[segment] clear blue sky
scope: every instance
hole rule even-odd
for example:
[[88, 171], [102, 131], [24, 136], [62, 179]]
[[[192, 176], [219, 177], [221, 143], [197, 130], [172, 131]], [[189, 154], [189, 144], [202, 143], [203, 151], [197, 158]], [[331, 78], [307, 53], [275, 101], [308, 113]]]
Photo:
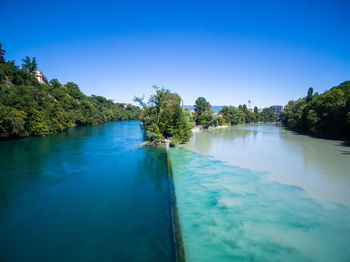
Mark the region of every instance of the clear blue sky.
[[285, 104], [290, 100], [303, 96], [311, 85], [316, 91], [321, 92], [350, 78], [350, 1], [306, 1], [202, 1], [72, 1], [32, 1], [0, 0], [1, 19], [0, 40], [7, 51], [6, 58], [20, 63], [24, 56], [37, 57], [39, 68], [49, 79], [57, 78], [64, 83], [68, 81], [76, 82], [84, 93], [102, 95], [123, 102], [132, 102], [134, 95], [150, 95], [154, 84], [168, 88], [180, 94], [186, 104], [193, 104], [198, 96], [204, 96], [214, 105], [235, 105], [246, 103], [249, 98], [259, 107], [275, 104]]

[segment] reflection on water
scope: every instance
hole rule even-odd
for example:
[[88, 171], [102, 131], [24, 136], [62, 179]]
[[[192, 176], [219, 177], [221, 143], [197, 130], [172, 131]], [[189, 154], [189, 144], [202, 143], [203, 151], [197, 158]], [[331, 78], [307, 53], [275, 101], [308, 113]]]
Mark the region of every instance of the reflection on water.
[[[179, 213], [186, 255], [189, 262], [196, 261], [206, 262], [253, 261], [316, 261], [321, 262], [350, 261], [350, 209], [343, 205], [327, 201], [317, 201], [308, 197], [301, 188], [267, 180], [268, 173], [254, 171], [227, 164], [211, 157], [181, 148], [172, 148], [170, 152]], [[245, 135], [244, 139], [249, 140], [249, 135]]]
[[190, 143], [183, 146], [184, 148], [204, 154], [210, 155], [218, 159], [236, 166], [255, 170], [268, 171], [267, 179], [287, 184], [299, 186], [305, 190], [308, 195], [315, 198], [336, 201], [350, 206], [350, 162], [349, 147], [346, 147], [342, 142], [319, 139], [297, 134], [280, 127], [273, 124], [268, 124], [264, 125], [248, 125], [236, 126], [224, 129], [206, 130], [194, 134]]
[[[155, 191], [160, 192], [167, 195], [169, 190], [168, 185], [165, 181], [167, 181], [168, 177], [165, 171], [167, 169], [166, 162], [166, 153], [165, 148], [157, 147], [148, 147], [139, 149], [145, 151], [147, 157], [142, 158], [137, 164], [138, 170], [136, 177], [136, 183], [141, 184], [151, 182], [153, 183]], [[153, 170], [150, 172], [145, 172], [145, 170]]]
[[166, 165], [166, 157], [164, 149], [143, 149], [138, 146], [142, 141], [143, 133], [138, 122], [123, 122], [91, 127], [78, 127], [46, 137], [35, 137], [13, 141], [0, 142], [0, 261], [154, 261], [173, 261], [174, 257], [169, 199], [168, 180]]

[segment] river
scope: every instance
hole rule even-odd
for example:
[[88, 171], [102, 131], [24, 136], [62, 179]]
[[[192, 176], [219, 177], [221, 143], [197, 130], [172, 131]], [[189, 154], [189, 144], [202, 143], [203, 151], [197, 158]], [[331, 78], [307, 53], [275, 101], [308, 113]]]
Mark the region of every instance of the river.
[[172, 226], [170, 212], [168, 180], [165, 150], [160, 148], [145, 149], [138, 146], [143, 140], [143, 133], [138, 122], [121, 122], [87, 127], [75, 127], [63, 132], [44, 137], [33, 137], [17, 140], [0, 142], [0, 261], [68, 261], [174, 261]]
[[[350, 148], [340, 142], [313, 138], [296, 134], [273, 124], [236, 126], [223, 129], [207, 130], [195, 133], [189, 143], [170, 150], [170, 160], [173, 173], [178, 212], [186, 255], [188, 262], [207, 261], [349, 261], [350, 257]], [[175, 261], [175, 251], [172, 224], [166, 149], [162, 148], [143, 148], [139, 146], [145, 137], [138, 121], [103, 124], [99, 126], [77, 127], [45, 137], [32, 137], [24, 139], [0, 142], [0, 261]]]
[[171, 149], [170, 153], [180, 220], [187, 261], [342, 261], [350, 261], [350, 149], [341, 142], [314, 138], [294, 133], [273, 124], [235, 126], [223, 129], [206, 130], [195, 133], [189, 143], [180, 147]]

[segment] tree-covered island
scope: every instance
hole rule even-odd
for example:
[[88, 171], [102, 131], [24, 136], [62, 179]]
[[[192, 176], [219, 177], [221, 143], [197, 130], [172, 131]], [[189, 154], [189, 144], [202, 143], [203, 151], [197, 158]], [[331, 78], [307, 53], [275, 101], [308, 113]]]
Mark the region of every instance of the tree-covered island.
[[151, 142], [152, 145], [158, 145], [163, 144], [169, 141], [171, 146], [188, 141], [191, 135], [191, 125], [188, 116], [183, 111], [180, 105], [181, 99], [179, 95], [170, 91], [170, 90], [154, 86], [156, 93], [149, 98], [148, 102], [144, 102], [144, 97], [135, 97], [134, 101], [139, 103], [143, 110], [141, 114], [141, 120], [144, 127], [147, 140]]

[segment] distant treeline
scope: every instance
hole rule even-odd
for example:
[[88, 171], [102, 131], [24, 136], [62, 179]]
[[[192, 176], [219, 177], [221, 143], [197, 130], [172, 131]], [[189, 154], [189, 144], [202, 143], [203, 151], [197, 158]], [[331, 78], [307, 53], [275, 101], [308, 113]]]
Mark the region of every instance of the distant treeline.
[[188, 114], [191, 120], [192, 118], [196, 125], [200, 125], [206, 127], [212, 126], [229, 125], [233, 125], [247, 123], [252, 123], [264, 121], [274, 121], [276, 117], [273, 111], [268, 108], [264, 108], [260, 113], [257, 107], [254, 107], [253, 111], [249, 110], [245, 104], [239, 105], [237, 109], [233, 106], [225, 106], [217, 113], [219, 114], [214, 114], [211, 106], [209, 102], [203, 97], [199, 97], [195, 102], [194, 109], [195, 112], [192, 116]]
[[75, 125], [94, 125], [112, 121], [132, 120], [139, 119], [141, 108], [133, 106], [123, 106], [101, 96], [87, 96], [83, 94], [75, 83], [69, 82], [63, 85], [56, 79], [52, 79], [49, 83], [40, 84], [34, 76], [33, 72], [37, 67], [35, 58], [31, 59], [27, 56], [23, 61], [22, 69], [15, 65], [14, 61], [6, 61], [4, 57], [5, 52], [0, 43], [0, 138], [24, 137], [34, 135], [45, 135], [66, 129]]
[[260, 113], [257, 107], [254, 107], [253, 111], [248, 110], [246, 105], [245, 104], [243, 105], [239, 105], [238, 109], [232, 106], [224, 106], [223, 109], [219, 112], [222, 114], [224, 119], [226, 123], [233, 125], [245, 123], [267, 122], [273, 121], [277, 118], [276, 117], [272, 109], [268, 108], [264, 108]]
[[313, 89], [309, 88], [307, 96], [296, 101], [290, 101], [285, 107], [281, 113], [280, 118], [283, 124], [290, 129], [297, 131], [314, 135], [335, 138], [346, 139], [350, 139], [350, 81], [346, 81], [339, 85], [332, 88], [322, 94], [313, 93]]

